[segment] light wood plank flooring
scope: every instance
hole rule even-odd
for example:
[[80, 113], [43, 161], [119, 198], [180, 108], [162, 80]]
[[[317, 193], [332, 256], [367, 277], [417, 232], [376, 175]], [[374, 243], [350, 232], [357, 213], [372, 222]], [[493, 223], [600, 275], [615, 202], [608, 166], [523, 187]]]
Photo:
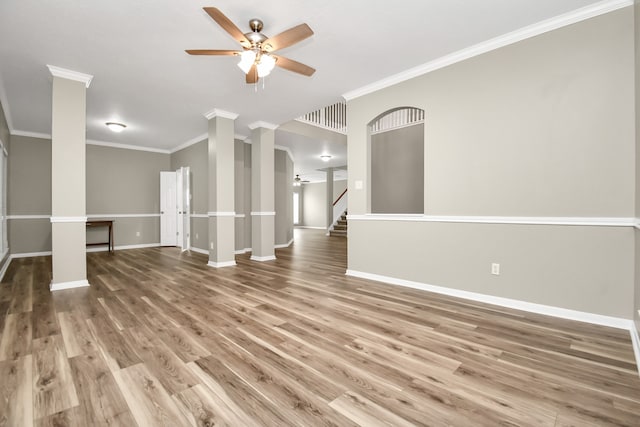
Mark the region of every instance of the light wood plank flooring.
[[249, 261], [249, 255], [237, 256], [238, 267], [215, 269], [206, 266], [207, 257], [169, 247], [87, 254], [90, 288], [49, 293], [51, 257], [17, 259], [12, 262], [0, 290], [0, 426], [317, 426], [419, 426], [640, 426], [640, 383], [628, 332], [517, 311], [345, 276], [346, 239], [328, 238], [317, 230], [297, 230], [293, 247], [277, 251], [277, 261], [262, 263]]

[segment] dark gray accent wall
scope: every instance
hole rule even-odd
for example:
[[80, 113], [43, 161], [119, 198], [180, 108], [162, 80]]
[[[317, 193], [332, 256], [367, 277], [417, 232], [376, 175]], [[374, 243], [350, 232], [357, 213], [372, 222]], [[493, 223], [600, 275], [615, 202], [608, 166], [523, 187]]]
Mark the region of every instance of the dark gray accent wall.
[[416, 214], [424, 212], [424, 124], [419, 124], [376, 134], [371, 136], [371, 213], [406, 214]]

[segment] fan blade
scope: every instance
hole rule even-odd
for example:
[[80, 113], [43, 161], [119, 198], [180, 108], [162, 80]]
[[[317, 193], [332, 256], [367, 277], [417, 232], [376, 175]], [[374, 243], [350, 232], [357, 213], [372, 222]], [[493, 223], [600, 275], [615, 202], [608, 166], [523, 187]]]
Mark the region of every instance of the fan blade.
[[215, 21], [228, 33], [244, 47], [251, 48], [251, 44], [240, 29], [228, 18], [218, 9], [214, 7], [204, 7], [203, 9], [209, 14], [211, 18]]
[[314, 34], [310, 27], [306, 24], [300, 24], [264, 41], [262, 44], [262, 48], [267, 52], [272, 52], [290, 46], [307, 38]]
[[311, 67], [296, 61], [280, 56], [272, 55], [276, 60], [276, 65], [287, 70], [307, 76], [310, 76], [314, 74], [316, 70]]
[[191, 55], [237, 55], [241, 53], [241, 51], [227, 50], [216, 50], [200, 49], [197, 49], [193, 50], [185, 50], [185, 52]]
[[248, 84], [252, 84], [257, 82], [258, 80], [257, 68], [255, 62], [249, 71], [246, 75], [246, 83]]

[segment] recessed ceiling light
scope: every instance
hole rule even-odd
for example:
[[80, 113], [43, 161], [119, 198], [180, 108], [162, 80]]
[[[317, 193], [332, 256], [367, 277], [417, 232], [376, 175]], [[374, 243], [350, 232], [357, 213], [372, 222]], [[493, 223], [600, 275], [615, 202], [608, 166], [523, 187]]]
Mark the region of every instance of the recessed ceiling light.
[[123, 131], [126, 127], [124, 124], [115, 122], [106, 122], [106, 126], [111, 130], [114, 132], [118, 133]]
[[325, 154], [326, 155], [321, 155], [320, 157], [323, 161], [328, 162], [332, 157], [331, 155], [327, 155]]

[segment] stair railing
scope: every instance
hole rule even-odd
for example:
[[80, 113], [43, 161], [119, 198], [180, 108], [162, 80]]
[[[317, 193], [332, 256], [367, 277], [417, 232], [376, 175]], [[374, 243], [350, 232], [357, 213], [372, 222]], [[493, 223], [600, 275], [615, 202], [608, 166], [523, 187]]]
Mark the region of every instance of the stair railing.
[[328, 232], [334, 229], [334, 225], [335, 225], [337, 221], [347, 209], [348, 204], [347, 195], [347, 188], [342, 193], [333, 203], [333, 219], [332, 224], [329, 229]]

